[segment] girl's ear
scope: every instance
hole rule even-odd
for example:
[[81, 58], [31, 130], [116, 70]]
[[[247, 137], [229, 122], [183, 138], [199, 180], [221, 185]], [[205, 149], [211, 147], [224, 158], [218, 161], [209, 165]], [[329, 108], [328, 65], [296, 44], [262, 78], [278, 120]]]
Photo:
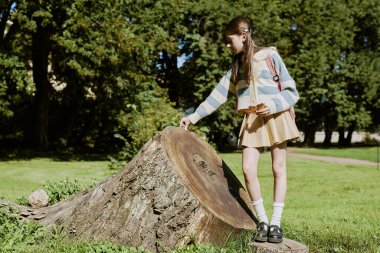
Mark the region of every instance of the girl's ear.
[[242, 34], [242, 38], [243, 44], [245, 42], [247, 38], [247, 34], [245, 33]]

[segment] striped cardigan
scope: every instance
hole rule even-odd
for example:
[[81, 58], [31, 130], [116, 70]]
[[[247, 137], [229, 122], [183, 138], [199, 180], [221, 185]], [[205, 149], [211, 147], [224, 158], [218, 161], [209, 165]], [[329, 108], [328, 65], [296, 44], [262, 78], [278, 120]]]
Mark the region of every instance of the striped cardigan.
[[[253, 59], [253, 80], [254, 84], [249, 87], [246, 85], [243, 72], [240, 71], [237, 85], [231, 84], [231, 69], [224, 75], [218, 84], [204, 102], [199, 105], [195, 112], [188, 116], [191, 123], [195, 124], [201, 119], [209, 115], [227, 101], [233, 95], [237, 96], [237, 111], [248, 109], [249, 106], [263, 103], [270, 108], [270, 114], [272, 114], [287, 110], [297, 102], [299, 97], [293, 78], [289, 74], [282, 60], [275, 47], [270, 47], [261, 50], [254, 54]], [[277, 74], [279, 75], [281, 86], [281, 91], [279, 91], [277, 84], [273, 79], [272, 75], [264, 59], [270, 54], [273, 60]]]

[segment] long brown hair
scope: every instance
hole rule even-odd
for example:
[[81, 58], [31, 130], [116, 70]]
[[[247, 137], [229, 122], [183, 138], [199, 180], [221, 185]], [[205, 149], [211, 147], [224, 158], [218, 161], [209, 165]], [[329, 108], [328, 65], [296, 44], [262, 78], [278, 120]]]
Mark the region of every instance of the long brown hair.
[[[251, 36], [252, 26], [248, 19], [244, 17], [239, 16], [232, 19], [226, 26], [224, 30], [224, 36], [226, 37], [229, 35], [240, 35], [246, 32], [246, 39], [243, 44], [244, 48], [243, 52], [238, 54], [234, 56], [232, 66], [232, 70], [231, 81], [236, 85], [238, 81], [239, 67], [244, 65], [244, 74], [246, 85], [249, 86], [250, 81], [252, 73], [252, 58], [254, 54], [263, 48], [256, 46]], [[244, 62], [242, 62], [242, 57], [243, 59]]]

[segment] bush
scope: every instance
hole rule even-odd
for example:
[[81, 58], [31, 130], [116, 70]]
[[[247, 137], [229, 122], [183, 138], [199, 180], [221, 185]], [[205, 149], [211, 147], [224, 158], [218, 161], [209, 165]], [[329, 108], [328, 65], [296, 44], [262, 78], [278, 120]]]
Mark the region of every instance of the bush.
[[[91, 184], [85, 185], [80, 185], [78, 181], [76, 180], [72, 181], [71, 182], [69, 178], [66, 178], [65, 180], [54, 182], [47, 181], [43, 186], [44, 189], [47, 193], [49, 197], [49, 205], [51, 205], [61, 201], [80, 191], [90, 188], [96, 185], [97, 181], [94, 180]], [[29, 205], [28, 197], [26, 196], [22, 196], [16, 200], [16, 203], [20, 205], [27, 206]]]
[[136, 104], [129, 104], [125, 106], [130, 110], [126, 113], [121, 113], [118, 118], [119, 122], [119, 126], [114, 137], [122, 141], [123, 143], [123, 147], [116, 157], [109, 157], [110, 161], [109, 167], [112, 169], [119, 169], [134, 157], [144, 144], [158, 132], [169, 126], [178, 126], [180, 118], [180, 112], [174, 108], [174, 103], [170, 102], [166, 94], [166, 90], [162, 89], [157, 89], [140, 92], [136, 97]]
[[123, 147], [116, 157], [112, 156], [109, 156], [110, 164], [109, 162], [108, 167], [112, 170], [118, 170], [124, 167], [127, 163], [129, 161], [136, 155], [138, 151], [138, 147], [134, 145], [126, 139], [126, 138], [119, 134], [115, 134], [114, 137], [121, 140], [124, 144]]
[[31, 221], [19, 222], [18, 210], [10, 207], [2, 207], [0, 210], [0, 244], [1, 252], [24, 252], [25, 248], [36, 243], [43, 238], [46, 232], [40, 225], [36, 223]]
[[52, 182], [48, 181], [44, 186], [45, 189], [49, 197], [49, 204], [53, 204], [65, 199], [81, 190], [78, 180], [74, 180], [74, 182], [69, 181], [68, 177], [64, 180], [59, 182]]
[[26, 206], [29, 205], [28, 197], [24, 196], [21, 197], [16, 200], [16, 202], [17, 204]]
[[61, 201], [76, 193], [80, 191], [94, 186], [96, 184], [95, 180], [92, 184], [85, 186], [80, 185], [78, 181], [77, 180], [71, 181], [67, 178], [65, 180], [57, 182], [53, 182], [47, 181], [46, 185], [44, 183], [44, 188], [46, 191], [49, 197], [49, 204], [51, 205]]

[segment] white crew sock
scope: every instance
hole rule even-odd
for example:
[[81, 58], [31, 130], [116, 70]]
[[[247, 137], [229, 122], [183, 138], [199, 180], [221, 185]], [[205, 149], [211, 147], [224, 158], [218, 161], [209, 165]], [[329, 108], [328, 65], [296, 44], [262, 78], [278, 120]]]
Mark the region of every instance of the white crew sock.
[[271, 225], [277, 225], [279, 228], [281, 225], [281, 220], [282, 212], [284, 207], [284, 203], [280, 203], [274, 202], [273, 207], [274, 205], [272, 218], [270, 224]]
[[266, 214], [262, 198], [259, 198], [261, 199], [252, 202], [253, 205], [257, 215], [259, 222], [266, 222], [268, 225], [268, 218]]

